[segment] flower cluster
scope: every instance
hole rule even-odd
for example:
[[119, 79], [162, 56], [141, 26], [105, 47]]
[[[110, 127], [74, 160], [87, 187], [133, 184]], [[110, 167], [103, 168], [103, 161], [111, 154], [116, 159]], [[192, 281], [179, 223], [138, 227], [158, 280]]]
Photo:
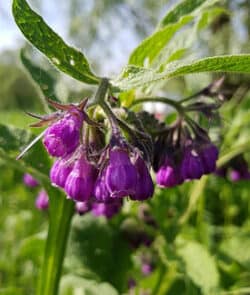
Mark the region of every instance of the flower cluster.
[[65, 191], [68, 197], [77, 203], [77, 211], [81, 214], [91, 210], [95, 216], [103, 215], [109, 218], [118, 212], [122, 205], [122, 198], [128, 197], [132, 200], [145, 200], [153, 196], [154, 188], [153, 182], [149, 172], [149, 168], [143, 158], [142, 152], [128, 144], [121, 134], [112, 135], [111, 139], [109, 144], [99, 149], [95, 143], [89, 145], [83, 140], [86, 140], [86, 129], [90, 128], [86, 123], [90, 121], [83, 109], [73, 105], [70, 105], [67, 110], [56, 116], [56, 120], [53, 120], [48, 128], [46, 129], [43, 141], [45, 147], [50, 155], [57, 158], [50, 171], [50, 177], [52, 184], [61, 188]]
[[[79, 105], [72, 104], [64, 105], [50, 101], [50, 104], [58, 110], [49, 116], [39, 117], [41, 121], [32, 125], [38, 127], [49, 124], [44, 134], [43, 143], [48, 153], [56, 159], [50, 171], [50, 177], [52, 184], [63, 189], [69, 198], [76, 202], [76, 210], [81, 214], [90, 211], [96, 216], [104, 215], [109, 218], [121, 210], [124, 197], [134, 201], [143, 201], [152, 197], [154, 192], [154, 186], [150, 172], [151, 164], [156, 172], [156, 183], [161, 187], [173, 187], [188, 180], [199, 179], [203, 175], [215, 172], [218, 155], [218, 149], [211, 141], [207, 132], [184, 112], [199, 112], [210, 118], [218, 107], [218, 103], [196, 102], [183, 106], [175, 102], [179, 115], [173, 125], [167, 126], [156, 118], [151, 117], [142, 112], [143, 116], [124, 109], [127, 116], [127, 123], [123, 121], [113, 112], [108, 103], [104, 100], [99, 104], [105, 113], [99, 116], [90, 118], [87, 109], [87, 100], [83, 100]], [[105, 120], [106, 116], [109, 122], [108, 129]], [[206, 89], [205, 93], [207, 96], [211, 92]], [[153, 126], [155, 135], [151, 131]], [[121, 131], [125, 131], [126, 136]], [[106, 135], [104, 131], [106, 127]]]
[[196, 125], [191, 125], [184, 121], [180, 121], [168, 130], [168, 135], [157, 139], [155, 150], [160, 151], [155, 157], [154, 164], [154, 168], [156, 172], [156, 181], [159, 186], [164, 187], [173, 187], [182, 183], [187, 180], [200, 179], [202, 175], [209, 174], [216, 170], [216, 162], [218, 158], [218, 149], [211, 141], [205, 130]]

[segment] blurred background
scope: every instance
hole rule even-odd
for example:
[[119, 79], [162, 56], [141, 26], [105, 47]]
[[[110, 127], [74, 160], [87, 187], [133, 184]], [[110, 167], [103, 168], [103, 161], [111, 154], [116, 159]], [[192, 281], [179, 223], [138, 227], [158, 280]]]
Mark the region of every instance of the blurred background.
[[[190, 294], [212, 294], [210, 287], [215, 284], [219, 294], [250, 294], [250, 187], [249, 180], [242, 180], [235, 182], [227, 178], [212, 176], [207, 180], [206, 189], [202, 181], [184, 185], [180, 188], [168, 190], [157, 190], [156, 195], [149, 204], [149, 211], [158, 227], [146, 224], [138, 205], [125, 210], [122, 217], [118, 217], [110, 222], [93, 220], [90, 216], [74, 219], [71, 241], [73, 246], [67, 255], [64, 272], [65, 276], [61, 293], [67, 295], [90, 294]], [[159, 20], [176, 1], [132, 0], [64, 0], [60, 2], [52, 0], [29, 0], [30, 4], [65, 41], [84, 51], [96, 73], [107, 76], [114, 76], [120, 73], [122, 68], [127, 62], [130, 53], [145, 37], [152, 33]], [[47, 227], [47, 212], [37, 212], [34, 203], [38, 190], [24, 187], [22, 180], [23, 175], [0, 160], [0, 294], [20, 295], [33, 294], [41, 262]], [[24, 114], [25, 110], [44, 114], [43, 104], [40, 91], [32, 81], [20, 61], [20, 51], [22, 47], [32, 60], [43, 67], [56, 81], [55, 93], [63, 102], [79, 100], [87, 95], [91, 95], [93, 89], [57, 72], [42, 55], [28, 44], [15, 24], [11, 12], [11, 0], [0, 1], [0, 123], [26, 128], [33, 120]], [[209, 56], [227, 54], [250, 53], [250, 0], [228, 0], [219, 2], [220, 13], [216, 14], [199, 33], [191, 51], [193, 57]], [[249, 141], [250, 123], [250, 76], [228, 74], [223, 87], [228, 101], [221, 110], [222, 122], [221, 128], [223, 147], [229, 148], [238, 143], [244, 144]], [[140, 275], [138, 258], [143, 255], [148, 259], [147, 249], [132, 250], [127, 244], [120, 241], [119, 234], [130, 228], [130, 223], [132, 228], [141, 228], [152, 236], [162, 248], [154, 247], [152, 262], [153, 267], [146, 275]], [[175, 98], [181, 98], [203, 88], [213, 80], [214, 75], [201, 74], [175, 79], [162, 85], [160, 92]], [[249, 164], [249, 155], [246, 148], [242, 155]], [[89, 286], [89, 294], [81, 289], [82, 283]], [[161, 104], [157, 109], [148, 108], [154, 112], [162, 112]], [[186, 240], [187, 248], [176, 248]], [[133, 288], [128, 291], [128, 286], [137, 285], [136, 293]], [[205, 274], [197, 274], [197, 269], [204, 269]], [[117, 251], [115, 259], [109, 253], [113, 251]], [[93, 280], [96, 285], [87, 285]], [[88, 257], [83, 258], [84, 250]], [[197, 193], [202, 196], [198, 201]]]

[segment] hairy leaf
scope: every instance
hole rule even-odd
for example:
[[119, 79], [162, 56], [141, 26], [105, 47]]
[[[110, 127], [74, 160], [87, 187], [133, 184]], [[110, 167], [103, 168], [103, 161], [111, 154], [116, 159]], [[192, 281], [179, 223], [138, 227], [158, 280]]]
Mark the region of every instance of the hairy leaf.
[[202, 289], [204, 294], [211, 294], [216, 291], [219, 285], [219, 273], [215, 261], [203, 245], [193, 241], [186, 241], [181, 241], [181, 242], [178, 248], [177, 252], [183, 260], [185, 264], [186, 272], [193, 282]]
[[25, 0], [13, 0], [13, 13], [16, 23], [26, 38], [38, 49], [49, 58], [50, 61], [60, 70], [76, 79], [89, 84], [98, 84], [99, 78], [94, 75], [85, 56], [78, 50], [66, 44], [45, 22], [42, 17], [32, 10]]
[[134, 65], [140, 66], [144, 66], [144, 62], [146, 61], [150, 64], [153, 60], [167, 44], [176, 32], [182, 27], [191, 21], [194, 18], [191, 16], [184, 16], [180, 21], [180, 22], [173, 24], [171, 24], [156, 32], [144, 40], [132, 53], [129, 60], [129, 64]]
[[218, 1], [214, 0], [184, 0], [172, 8], [163, 18], [160, 23], [160, 27], [164, 27], [169, 24], [177, 22], [180, 18], [184, 16], [192, 13], [205, 6], [211, 5]]
[[165, 71], [161, 72], [151, 69], [147, 69], [142, 67], [132, 66], [128, 66], [124, 71], [122, 77], [115, 81], [113, 81], [113, 85], [123, 90], [127, 90], [142, 86], [144, 86], [162, 79], [169, 79], [175, 77], [194, 73], [211, 72], [227, 72], [250, 73], [250, 54], [243, 54], [241, 55], [229, 55], [209, 57], [194, 61], [190, 63], [182, 64], [179, 62], [174, 62], [169, 64]]
[[22, 63], [26, 69], [29, 73], [31, 77], [34, 81], [39, 87], [45, 98], [46, 97], [56, 101], [60, 101], [59, 100], [55, 94], [55, 88], [56, 80], [53, 76], [49, 74], [49, 72], [34, 64], [30, 59], [25, 56], [25, 54], [24, 50], [21, 50], [20, 56]]

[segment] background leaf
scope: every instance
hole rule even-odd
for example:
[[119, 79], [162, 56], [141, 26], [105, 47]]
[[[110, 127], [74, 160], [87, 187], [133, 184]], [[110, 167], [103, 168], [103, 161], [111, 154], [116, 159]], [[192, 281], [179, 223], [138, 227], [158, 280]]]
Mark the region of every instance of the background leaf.
[[47, 56], [54, 65], [60, 70], [76, 79], [89, 84], [98, 84], [99, 78], [96, 77], [91, 70], [88, 62], [85, 56], [81, 52], [65, 43], [44, 21], [38, 14], [31, 9], [25, 0], [14, 0], [12, 8], [16, 23], [26, 38], [38, 49]]
[[123, 75], [126, 78], [120, 78], [114, 82], [113, 80], [113, 85], [119, 88], [124, 90], [128, 90], [155, 82], [156, 82], [162, 79], [169, 79], [175, 77], [194, 73], [211, 72], [231, 72], [246, 73], [250, 73], [250, 55], [246, 54], [240, 55], [229, 55], [209, 57], [198, 60], [184, 64], [177, 62], [170, 63], [165, 71], [161, 72], [151, 69], [147, 69], [142, 67], [132, 66], [128, 66], [124, 71]]
[[49, 98], [56, 101], [59, 101], [55, 93], [55, 88], [56, 80], [53, 76], [49, 74], [49, 72], [34, 64], [30, 59], [25, 56], [25, 51], [26, 50], [22, 49], [20, 55], [20, 56], [22, 63], [36, 84], [39, 85], [41, 91], [45, 98]]
[[204, 294], [214, 294], [219, 285], [219, 275], [215, 261], [203, 245], [202, 245], [197, 242], [184, 240], [180, 244], [176, 246], [178, 247], [177, 252], [184, 261], [187, 275], [189, 276], [194, 283], [202, 289]]

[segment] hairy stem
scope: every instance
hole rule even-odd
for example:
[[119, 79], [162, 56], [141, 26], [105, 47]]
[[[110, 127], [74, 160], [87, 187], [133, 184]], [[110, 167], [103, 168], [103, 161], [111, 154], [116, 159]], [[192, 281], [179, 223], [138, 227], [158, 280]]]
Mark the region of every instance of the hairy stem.
[[72, 217], [74, 210], [74, 203], [66, 198], [65, 195], [58, 191], [58, 195], [50, 195], [49, 225], [49, 229], [47, 238], [43, 263], [41, 271], [40, 278], [37, 291], [37, 295], [57, 295], [62, 269], [65, 253], [70, 227]]

